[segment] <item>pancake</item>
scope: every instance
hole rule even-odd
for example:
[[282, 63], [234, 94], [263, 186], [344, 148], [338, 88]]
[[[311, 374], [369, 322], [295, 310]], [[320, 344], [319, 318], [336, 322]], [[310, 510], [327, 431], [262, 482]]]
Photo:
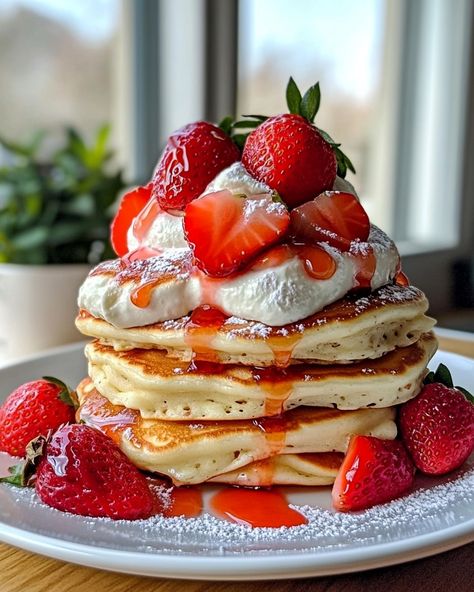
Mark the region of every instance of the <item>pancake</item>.
[[185, 363], [169, 358], [162, 351], [137, 349], [119, 352], [96, 341], [87, 345], [85, 350], [89, 363], [89, 375], [98, 391], [113, 403], [140, 411], [142, 417], [170, 420], [223, 420], [246, 419], [276, 415], [301, 405], [339, 408], [345, 410], [374, 407], [386, 407], [402, 403], [417, 395], [426, 372], [426, 367], [436, 348], [437, 343], [433, 333], [425, 334], [413, 345], [395, 350], [380, 358], [346, 365], [322, 365], [298, 364], [285, 369], [273, 368], [257, 368], [228, 364], [215, 364], [203, 362]]
[[247, 487], [266, 487], [277, 485], [319, 486], [330, 485], [334, 482], [343, 459], [343, 453], [282, 454], [271, 457], [267, 459], [251, 463], [239, 469], [214, 477], [209, 481]]
[[169, 356], [185, 361], [198, 359], [222, 363], [233, 363], [256, 366], [286, 365], [299, 362], [330, 363], [345, 363], [357, 360], [378, 358], [398, 347], [404, 347], [416, 342], [422, 334], [431, 330], [436, 321], [425, 315], [429, 303], [421, 291], [411, 286], [389, 285], [366, 295], [352, 293], [314, 315], [299, 322], [281, 327], [273, 327], [233, 317], [222, 317], [221, 322], [197, 327], [192, 316], [136, 328], [120, 329], [81, 310], [76, 320], [76, 327], [85, 335], [97, 338], [118, 350], [141, 348], [166, 350]]
[[142, 418], [139, 412], [122, 406], [113, 405], [96, 390], [90, 379], [85, 379], [78, 387], [77, 392], [80, 403], [76, 419], [100, 430], [113, 439], [138, 468], [168, 476], [177, 484], [194, 484], [207, 481], [222, 474], [237, 470], [251, 463], [278, 455], [329, 452], [345, 452], [350, 434], [367, 434], [386, 439], [393, 439], [396, 435], [395, 412], [393, 408], [366, 409], [350, 411], [312, 407], [299, 407], [275, 418], [219, 422], [186, 421], [176, 422]]

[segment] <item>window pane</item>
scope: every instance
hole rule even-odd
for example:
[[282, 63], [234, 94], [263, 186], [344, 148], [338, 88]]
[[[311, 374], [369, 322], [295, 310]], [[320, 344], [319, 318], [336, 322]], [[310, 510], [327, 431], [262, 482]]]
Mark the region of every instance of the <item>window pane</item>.
[[322, 102], [315, 124], [330, 133], [352, 160], [357, 171], [356, 179], [349, 172], [348, 179], [354, 182], [369, 212], [377, 223], [377, 216], [371, 195], [368, 175], [371, 139], [375, 123], [377, 101], [381, 86], [384, 31], [385, 25], [385, 0], [338, 0], [300, 0], [296, 3], [285, 0], [240, 0], [239, 76], [238, 113], [275, 114], [288, 111], [285, 104], [285, 86], [291, 74], [303, 92], [319, 79], [322, 91]]
[[117, 27], [119, 0], [81, 0], [77, 2], [63, 2], [59, 0], [1, 0], [0, 12], [0, 134], [5, 137], [18, 140], [28, 140], [37, 129], [57, 130], [65, 124], [72, 125], [89, 135], [101, 124], [111, 120], [113, 92], [114, 39]]

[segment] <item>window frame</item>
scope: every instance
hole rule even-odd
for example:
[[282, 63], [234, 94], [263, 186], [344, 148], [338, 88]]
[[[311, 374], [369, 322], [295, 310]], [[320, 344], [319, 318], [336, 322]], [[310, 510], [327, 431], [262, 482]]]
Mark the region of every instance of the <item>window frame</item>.
[[[175, 0], [168, 2], [149, 0], [123, 0], [128, 20], [129, 67], [132, 90], [128, 106], [133, 115], [128, 133], [132, 177], [139, 181], [148, 180], [169, 132], [185, 122], [202, 118], [217, 121], [225, 114], [234, 113], [236, 100], [239, 6], [238, 0]], [[374, 145], [380, 165], [376, 189], [387, 201], [387, 212], [391, 212], [396, 224], [403, 229], [406, 225], [412, 190], [408, 182], [416, 173], [413, 129], [411, 123], [421, 105], [414, 95], [420, 94], [418, 70], [422, 65], [420, 54], [423, 50], [418, 32], [421, 23], [433, 6], [433, 0], [387, 0], [387, 18], [396, 19], [387, 42], [391, 44], [391, 74], [381, 100], [382, 118]], [[461, 86], [456, 98], [458, 135], [451, 138], [451, 147], [458, 157], [456, 166], [459, 174], [450, 188], [458, 201], [458, 209], [455, 213], [458, 230], [455, 244], [441, 244], [440, 240], [416, 244], [399, 241], [404, 270], [429, 297], [433, 313], [450, 309], [457, 286], [453, 288], [453, 268], [458, 260], [471, 260], [474, 247], [474, 208], [471, 197], [474, 192], [474, 173], [467, 157], [474, 149], [474, 117], [468, 108], [474, 98], [474, 44], [469, 37], [474, 28], [474, 11], [469, 0], [459, 0], [460, 10], [450, 22], [450, 35], [464, 35], [464, 42], [457, 45], [457, 59], [464, 61], [462, 76], [468, 77], [468, 83]], [[193, 40], [182, 47], [182, 37], [174, 34], [184, 18]], [[177, 71], [193, 72], [193, 76], [176, 76]], [[175, 104], [181, 96], [186, 99], [180, 106]], [[393, 229], [388, 226], [384, 228], [393, 235]], [[460, 34], [458, 24], [463, 26]]]

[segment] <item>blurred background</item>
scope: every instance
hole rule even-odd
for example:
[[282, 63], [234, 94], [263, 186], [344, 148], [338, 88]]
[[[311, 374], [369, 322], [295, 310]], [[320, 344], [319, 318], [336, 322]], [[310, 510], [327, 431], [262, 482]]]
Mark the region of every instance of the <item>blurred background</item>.
[[[471, 163], [474, 150], [474, 120], [472, 116], [474, 57], [471, 41], [473, 20], [472, 0], [196, 0], [83, 0], [74, 3], [57, 0], [0, 0], [0, 136], [24, 145], [40, 130], [48, 131], [37, 151], [45, 160], [62, 145], [65, 126], [74, 128], [79, 135], [92, 143], [101, 125], [110, 124], [113, 159], [106, 165], [122, 169], [127, 184], [149, 180], [168, 133], [190, 121], [203, 118], [216, 121], [226, 114], [260, 113], [271, 114], [285, 111], [284, 89], [290, 74], [304, 90], [319, 79], [322, 90], [322, 103], [316, 124], [327, 130], [353, 160], [358, 175], [349, 175], [373, 221], [397, 239], [407, 275], [429, 295], [432, 309], [444, 327], [474, 331], [473, 253], [474, 249], [474, 168]], [[0, 148], [0, 167], [9, 163], [10, 151]]]

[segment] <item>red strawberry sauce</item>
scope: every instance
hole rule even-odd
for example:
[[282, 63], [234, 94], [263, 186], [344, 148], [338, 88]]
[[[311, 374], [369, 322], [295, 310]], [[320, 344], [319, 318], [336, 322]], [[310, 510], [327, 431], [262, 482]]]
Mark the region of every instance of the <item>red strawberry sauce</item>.
[[255, 527], [271, 527], [276, 528], [302, 525], [309, 521], [299, 512], [290, 507], [284, 495], [276, 490], [229, 488], [221, 490], [212, 497], [210, 502], [211, 508], [218, 517], [240, 524]]

